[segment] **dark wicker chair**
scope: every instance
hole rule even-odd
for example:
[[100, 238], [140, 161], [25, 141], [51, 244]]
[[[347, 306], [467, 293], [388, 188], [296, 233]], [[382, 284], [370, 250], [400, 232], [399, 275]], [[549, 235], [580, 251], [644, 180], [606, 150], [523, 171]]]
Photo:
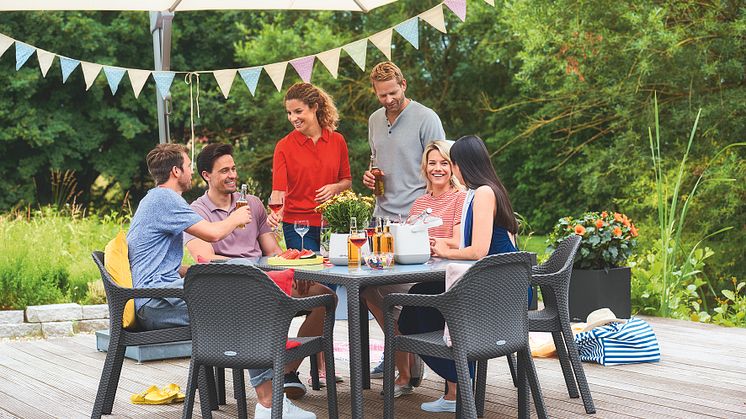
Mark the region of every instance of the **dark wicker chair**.
[[[284, 366], [287, 362], [322, 352], [326, 353], [326, 377], [335, 377], [332, 334], [334, 323], [334, 295], [326, 295], [303, 298], [290, 298], [264, 273], [254, 266], [220, 264], [192, 265], [185, 278], [184, 298], [187, 303], [192, 329], [192, 355], [183, 418], [191, 418], [197, 382], [197, 372], [207, 367], [234, 368], [234, 379], [243, 394], [243, 374], [235, 371], [251, 368], [273, 368], [274, 375], [272, 383], [272, 418], [282, 418]], [[302, 343], [297, 347], [286, 350], [285, 345], [291, 321], [297, 312], [321, 306], [326, 308], [323, 336], [292, 338]], [[335, 379], [330, 379], [326, 382], [329, 417], [338, 417]], [[240, 416], [246, 413], [245, 401], [242, 394], [238, 394]], [[203, 408], [203, 416], [211, 417], [210, 411], [205, 415]]]
[[[492, 358], [518, 353], [518, 392], [519, 418], [530, 417], [528, 376], [533, 374], [536, 385], [534, 397], [541, 401], [541, 391], [535, 376], [535, 370], [529, 346], [526, 290], [530, 283], [532, 254], [525, 252], [517, 252], [488, 256], [475, 263], [464, 275], [461, 280], [441, 295], [391, 294], [384, 298], [385, 327], [384, 418], [394, 418], [394, 366], [393, 357], [394, 351], [402, 351], [455, 360], [458, 377], [459, 397], [457, 408], [457, 416], [475, 419], [478, 415], [469, 375], [468, 361], [477, 361], [481, 364]], [[442, 313], [448, 325], [453, 344], [450, 348], [444, 343], [442, 330], [428, 333], [394, 336], [393, 309], [397, 305], [434, 307]], [[540, 417], [546, 417], [543, 403], [537, 403], [536, 408]]]
[[[154, 289], [124, 288], [117, 285], [113, 280], [105, 268], [103, 252], [95, 251], [91, 254], [100, 271], [108, 302], [110, 327], [110, 339], [105, 361], [95, 400], [91, 417], [95, 419], [99, 418], [103, 415], [111, 414], [123, 363], [125, 350], [127, 346], [187, 341], [191, 340], [191, 334], [190, 327], [176, 327], [149, 331], [127, 330], [123, 328], [122, 318], [126, 302], [134, 298], [150, 298], [183, 297], [183, 290], [179, 288], [166, 288]], [[207, 407], [217, 408], [215, 393], [201, 399], [203, 413], [211, 410]], [[207, 375], [200, 375], [200, 387], [208, 389], [207, 393], [214, 391], [215, 387], [208, 384], [207, 380], [213, 379], [211, 370]]]

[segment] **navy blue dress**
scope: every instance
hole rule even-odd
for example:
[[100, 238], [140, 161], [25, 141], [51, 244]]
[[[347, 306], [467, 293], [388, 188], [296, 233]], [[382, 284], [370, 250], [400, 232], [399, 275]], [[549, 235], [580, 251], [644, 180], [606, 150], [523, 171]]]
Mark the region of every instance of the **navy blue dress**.
[[[404, 306], [398, 321], [399, 329], [402, 334], [414, 334], [431, 332], [444, 329], [445, 319], [439, 311], [433, 308]], [[420, 356], [431, 370], [448, 381], [457, 382], [457, 375], [454, 361], [446, 359], [427, 356]], [[517, 247], [511, 242], [507, 229], [494, 225], [488, 255], [518, 251]], [[410, 290], [409, 294], [440, 294], [445, 292], [445, 282], [438, 281], [415, 284]], [[473, 218], [473, 200], [468, 207], [465, 218], [464, 245], [470, 247], [472, 240]], [[470, 374], [473, 378], [474, 370], [474, 362], [469, 362]]]

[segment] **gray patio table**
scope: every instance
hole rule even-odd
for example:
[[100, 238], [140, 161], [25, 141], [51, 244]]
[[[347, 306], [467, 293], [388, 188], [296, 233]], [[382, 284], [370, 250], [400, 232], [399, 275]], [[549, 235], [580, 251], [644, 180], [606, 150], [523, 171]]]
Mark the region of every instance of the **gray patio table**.
[[266, 270], [274, 270], [291, 268], [295, 269], [295, 278], [345, 286], [347, 291], [347, 300], [350, 360], [351, 411], [353, 418], [363, 418], [363, 389], [370, 389], [369, 364], [369, 350], [363, 350], [363, 345], [368, 345], [368, 338], [367, 307], [360, 301], [360, 290], [368, 286], [403, 283], [414, 283], [444, 280], [446, 267], [450, 263], [459, 263], [472, 264], [476, 261], [443, 260], [436, 258], [432, 258], [424, 264], [408, 265], [396, 265], [390, 270], [374, 270], [364, 267], [359, 271], [352, 271], [346, 266], [275, 266], [267, 264], [267, 258], [263, 257], [255, 265], [261, 269]]

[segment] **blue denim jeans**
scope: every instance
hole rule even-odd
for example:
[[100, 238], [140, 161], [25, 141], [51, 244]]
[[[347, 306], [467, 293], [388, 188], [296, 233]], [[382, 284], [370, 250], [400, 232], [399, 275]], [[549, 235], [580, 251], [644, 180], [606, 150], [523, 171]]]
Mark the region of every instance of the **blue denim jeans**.
[[[308, 231], [303, 238], [303, 248], [317, 252], [320, 251], [320, 227], [310, 226]], [[283, 231], [287, 248], [301, 249], [301, 236], [295, 232], [293, 223], [287, 223], [283, 222]]]

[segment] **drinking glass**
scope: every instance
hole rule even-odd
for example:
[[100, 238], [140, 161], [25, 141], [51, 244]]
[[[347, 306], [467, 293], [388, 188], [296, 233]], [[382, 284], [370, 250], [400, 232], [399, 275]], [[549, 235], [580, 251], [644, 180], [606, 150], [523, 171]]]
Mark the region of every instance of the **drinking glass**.
[[359, 271], [361, 270], [361, 262], [363, 258], [361, 247], [368, 241], [367, 237], [364, 231], [360, 231], [352, 232], [351, 230], [350, 238], [350, 242], [358, 248], [358, 252], [357, 265], [356, 270]]
[[[272, 212], [273, 214], [277, 214], [282, 208], [284, 204], [284, 197], [278, 197], [272, 198], [271, 195], [268, 199], [268, 207]], [[279, 229], [279, 224], [272, 229], [276, 234]]]
[[308, 220], [299, 220], [294, 222], [294, 228], [295, 232], [301, 236], [301, 248], [300, 250], [302, 251], [304, 247], [303, 246], [304, 235], [309, 231], [309, 224]]

